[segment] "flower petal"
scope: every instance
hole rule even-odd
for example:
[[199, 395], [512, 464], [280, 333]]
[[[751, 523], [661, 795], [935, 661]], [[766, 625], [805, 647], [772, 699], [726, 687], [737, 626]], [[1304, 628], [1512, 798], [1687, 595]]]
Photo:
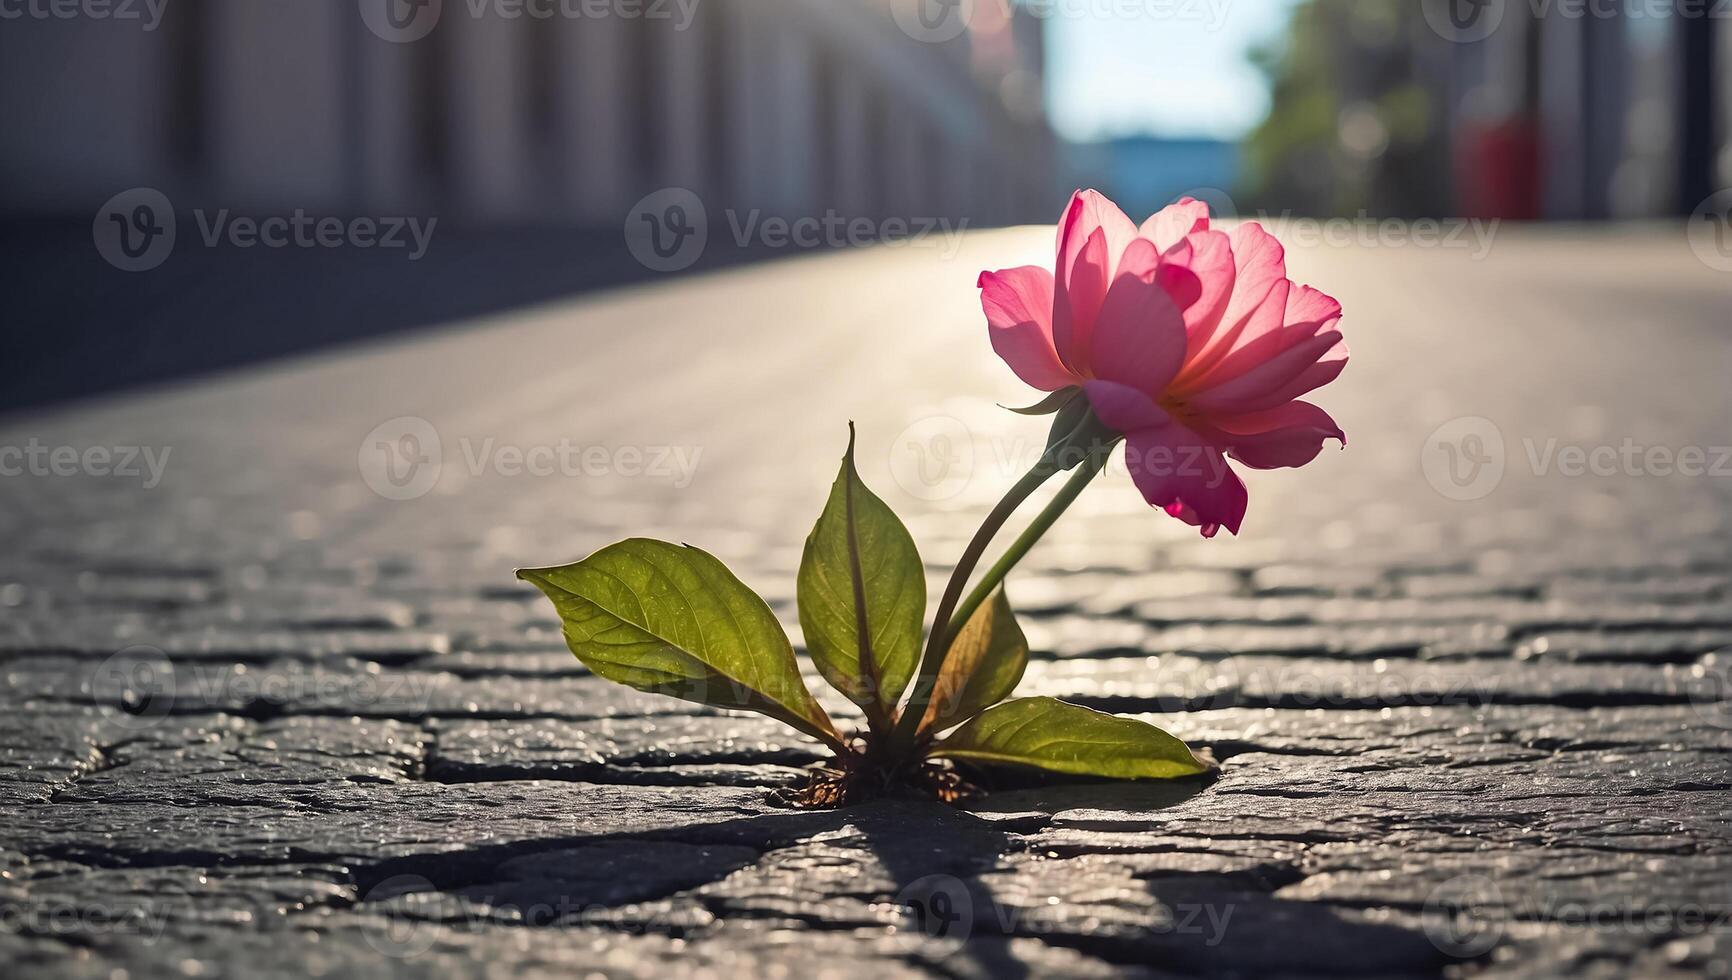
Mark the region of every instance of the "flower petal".
[[1206, 231], [1190, 235], [1163, 253], [1162, 277], [1171, 276], [1182, 268], [1197, 280], [1197, 295], [1193, 298], [1182, 296], [1177, 290], [1173, 291], [1183, 310], [1187, 333], [1187, 363], [1201, 351], [1221, 320], [1234, 289], [1236, 274], [1230, 238], [1220, 231]]
[[[1285, 286], [1278, 284], [1264, 305], [1247, 323], [1232, 348], [1208, 375], [1193, 382], [1195, 388], [1212, 387], [1242, 374], [1259, 364], [1337, 324], [1341, 317], [1341, 307], [1334, 299], [1310, 287], [1295, 287], [1288, 281]], [[1279, 319], [1269, 315], [1278, 293], [1284, 287], [1291, 290], [1285, 299], [1285, 312]]]
[[1211, 537], [1219, 526], [1238, 534], [1248, 503], [1248, 492], [1219, 449], [1199, 433], [1175, 422], [1164, 425], [1136, 430], [1127, 434], [1126, 464], [1135, 484], [1150, 504], [1165, 509], [1169, 515], [1202, 528], [1203, 535]]
[[1061, 265], [1056, 283], [1052, 322], [1055, 347], [1061, 359], [1073, 373], [1084, 374], [1089, 372], [1088, 354], [1091, 347], [1091, 336], [1108, 288], [1107, 246], [1104, 230], [1096, 229], [1067, 265]]
[[1128, 247], [1120, 272], [1105, 297], [1092, 334], [1089, 363], [1095, 377], [1131, 385], [1157, 398], [1183, 364], [1186, 347], [1185, 325], [1178, 306], [1156, 276], [1161, 261], [1152, 242], [1139, 238]]
[[1330, 416], [1320, 408], [1304, 401], [1293, 401], [1273, 409], [1240, 415], [1212, 418], [1209, 425], [1217, 431], [1208, 433], [1212, 439], [1228, 447], [1227, 452], [1235, 459], [1257, 469], [1268, 469], [1301, 466], [1311, 461], [1319, 454], [1326, 439], [1333, 438], [1346, 445], [1346, 436]]
[[[1187, 400], [1196, 392], [1213, 388], [1245, 372], [1280, 351], [1279, 342], [1252, 344], [1248, 338], [1279, 338], [1292, 283], [1281, 279], [1274, 287], [1261, 305], [1226, 338], [1221, 340], [1215, 350], [1219, 352], [1212, 365], [1199, 371], [1187, 371], [1184, 383], [1175, 386], [1174, 394]], [[1248, 345], [1254, 347], [1253, 351], [1245, 350]]]
[[1121, 433], [1167, 425], [1171, 420], [1170, 415], [1158, 406], [1148, 394], [1132, 386], [1111, 381], [1091, 380], [1083, 383], [1084, 391], [1095, 414], [1104, 424]]
[[1210, 328], [1194, 331], [1185, 369], [1178, 380], [1180, 385], [1189, 387], [1215, 366], [1233, 347], [1249, 318], [1264, 305], [1277, 283], [1286, 280], [1284, 250], [1278, 241], [1258, 224], [1253, 222], [1238, 227], [1231, 235], [1234, 277], [1225, 311]]
[[1342, 307], [1337, 300], [1309, 286], [1299, 286], [1289, 299], [1285, 324], [1289, 328], [1301, 324], [1315, 324], [1320, 328], [1342, 318]]
[[995, 272], [983, 272], [979, 278], [982, 306], [987, 319], [992, 347], [1022, 380], [1037, 389], [1052, 391], [1076, 383], [1057, 355], [1052, 336], [1051, 316], [1053, 307], [1054, 279], [1049, 271], [1034, 265]]
[[1292, 381], [1272, 392], [1266, 397], [1253, 400], [1252, 405], [1259, 410], [1283, 404], [1331, 382], [1342, 373], [1351, 355], [1346, 343], [1343, 339], [1329, 349], [1317, 362], [1304, 370]]
[[1270, 407], [1272, 397], [1287, 390], [1301, 375], [1342, 342], [1342, 334], [1332, 330], [1306, 340], [1251, 368], [1239, 376], [1210, 387], [1187, 398], [1187, 405], [1193, 410], [1204, 413], [1237, 414]]
[[1057, 248], [1060, 270], [1068, 268], [1080, 248], [1097, 229], [1103, 231], [1107, 245], [1108, 273], [1114, 272], [1125, 250], [1137, 236], [1137, 227], [1115, 203], [1094, 189], [1074, 192], [1059, 225]]
[[1185, 197], [1161, 210], [1145, 221], [1139, 230], [1141, 236], [1152, 241], [1163, 254], [1187, 236], [1210, 228], [1209, 205], [1193, 198]]

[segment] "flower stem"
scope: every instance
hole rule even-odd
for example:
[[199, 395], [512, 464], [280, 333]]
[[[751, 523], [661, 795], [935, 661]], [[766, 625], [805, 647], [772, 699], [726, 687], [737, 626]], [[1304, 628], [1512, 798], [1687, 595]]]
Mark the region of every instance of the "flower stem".
[[958, 607], [947, 627], [946, 645], [952, 642], [963, 626], [1015, 566], [1056, 522], [1087, 485], [1102, 471], [1108, 458], [1108, 452], [1092, 453], [1077, 469], [1053, 499], [984, 574], [974, 589]]
[[[958, 629], [996, 586], [1102, 468], [1116, 438], [1104, 443], [1097, 441], [1101, 429], [1089, 411], [1067, 436], [1053, 439], [1039, 460], [1000, 500], [974, 535], [958, 561], [935, 612], [912, 695], [897, 724], [892, 742], [895, 756], [912, 749], [946, 655]], [[1075, 475], [987, 574], [959, 611], [963, 590], [989, 543], [1018, 507], [1049, 478], [1066, 468], [1063, 461], [1075, 458], [1079, 439], [1092, 441]]]
[[966, 547], [955, 568], [938, 605], [922, 658], [913, 694], [898, 722], [893, 741], [900, 748], [912, 747], [920, 720], [924, 716], [947, 649], [948, 625], [968, 579], [991, 540], [1023, 501], [1061, 469], [1054, 450], [1049, 448], [1029, 471], [1007, 493], [993, 509]]

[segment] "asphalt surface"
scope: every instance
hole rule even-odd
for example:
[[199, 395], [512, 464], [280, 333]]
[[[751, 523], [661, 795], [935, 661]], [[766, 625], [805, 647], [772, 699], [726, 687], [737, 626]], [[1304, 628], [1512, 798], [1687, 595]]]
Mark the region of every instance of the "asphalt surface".
[[14, 975], [68, 977], [265, 975], [1166, 976], [1726, 976], [1732, 957], [1732, 775], [1732, 431], [1732, 280], [1695, 258], [1681, 230], [1503, 230], [1486, 249], [1366, 243], [1292, 247], [1291, 274], [1341, 298], [1353, 362], [1319, 398], [1350, 435], [1304, 470], [1252, 474], [1243, 535], [1209, 541], [1142, 504], [1119, 466], [1091, 488], [1009, 583], [1036, 654], [1021, 690], [1156, 719], [1222, 762], [1218, 779], [1168, 784], [1006, 783], [969, 811], [900, 801], [825, 812], [790, 811], [774, 800], [818, 746], [755, 716], [725, 716], [601, 683], [564, 652], [550, 607], [510, 570], [576, 558], [623, 535], [650, 535], [704, 546], [764, 593], [797, 638], [793, 573], [854, 419], [863, 474], [905, 517], [938, 584], [983, 512], [1039, 450], [1042, 426], [996, 407], [1032, 400], [989, 352], [973, 286], [978, 270], [1050, 260], [1050, 229], [972, 234], [955, 256], [935, 247], [870, 250], [657, 281], [171, 386], [0, 419], [0, 536], [0, 677], [0, 948]]

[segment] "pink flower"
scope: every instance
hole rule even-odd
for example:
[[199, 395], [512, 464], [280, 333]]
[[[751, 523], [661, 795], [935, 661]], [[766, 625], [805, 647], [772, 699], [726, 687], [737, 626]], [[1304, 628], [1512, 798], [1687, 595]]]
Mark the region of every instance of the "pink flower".
[[1247, 506], [1247, 491], [1225, 458], [1256, 469], [1302, 466], [1316, 457], [1328, 437], [1345, 444], [1345, 434], [1323, 410], [1298, 398], [1339, 376], [1349, 356], [1338, 326], [1342, 311], [1335, 299], [1286, 278], [1283, 247], [1257, 223], [1246, 223], [1228, 233], [1211, 228], [1207, 204], [1187, 198], [1151, 217], [1139, 228], [1105, 197], [1092, 190], [1074, 194], [1058, 227], [1056, 275], [1035, 265], [981, 274], [979, 284], [994, 350], [1027, 383], [1046, 392], [1081, 385], [1100, 421], [1126, 435], [1126, 465], [1147, 502], [1213, 536], [1223, 526], [1237, 535]]

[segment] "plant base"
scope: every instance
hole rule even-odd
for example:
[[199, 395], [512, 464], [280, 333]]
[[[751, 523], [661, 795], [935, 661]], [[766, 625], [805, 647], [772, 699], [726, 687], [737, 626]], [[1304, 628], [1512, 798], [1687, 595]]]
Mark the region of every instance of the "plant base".
[[949, 764], [933, 760], [924, 760], [912, 767], [906, 765], [891, 767], [875, 765], [865, 756], [853, 756], [812, 768], [804, 786], [781, 792], [781, 799], [796, 807], [815, 809], [843, 807], [885, 798], [932, 800], [952, 805], [982, 795], [982, 791], [966, 780]]

